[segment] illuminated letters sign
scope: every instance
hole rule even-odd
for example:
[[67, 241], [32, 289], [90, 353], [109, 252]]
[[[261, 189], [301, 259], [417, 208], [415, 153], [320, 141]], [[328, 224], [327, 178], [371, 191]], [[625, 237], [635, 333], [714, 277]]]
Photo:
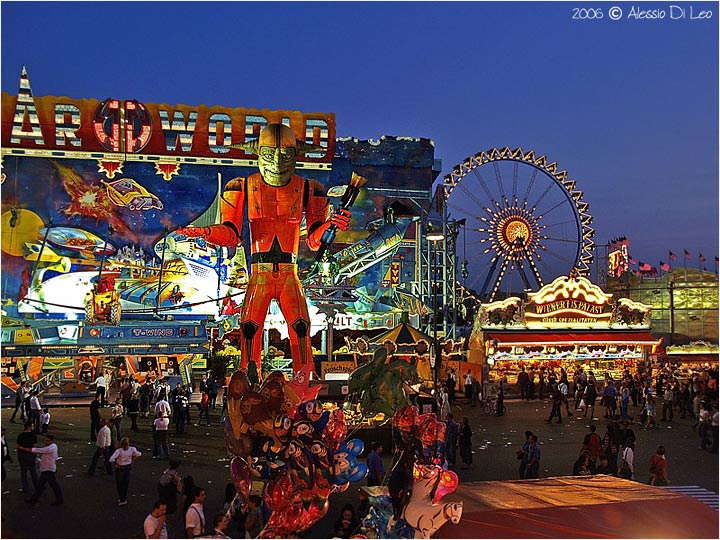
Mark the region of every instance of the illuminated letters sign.
[[172, 157], [179, 161], [189, 157], [196, 163], [205, 158], [228, 159], [221, 164], [233, 164], [233, 160], [253, 160], [254, 155], [230, 146], [256, 138], [267, 123], [283, 123], [291, 127], [299, 139], [323, 147], [322, 151], [305, 155], [299, 164], [301, 168], [328, 168], [334, 155], [335, 135], [335, 116], [329, 113], [306, 113], [282, 110], [274, 111], [239, 108], [175, 105], [144, 104], [136, 100], [111, 98], [101, 102], [93, 99], [79, 100], [49, 96], [34, 97], [25, 73], [21, 79], [20, 94], [16, 97], [2, 93], [2, 148], [7, 149], [15, 148], [28, 150], [20, 154], [40, 155], [44, 152], [77, 151], [101, 153], [97, 159], [108, 159], [110, 154], [123, 154], [115, 157], [125, 160]]
[[607, 294], [584, 277], [559, 277], [551, 283], [541, 288], [538, 292], [528, 294], [528, 302], [518, 297], [510, 297], [503, 300], [481, 305], [478, 322], [481, 328], [521, 328], [649, 328], [651, 307], [622, 297], [615, 302], [611, 302], [612, 294]]
[[559, 277], [536, 293], [529, 293], [529, 301], [525, 309], [525, 317], [528, 322], [557, 323], [590, 323], [602, 320], [609, 321], [612, 316], [612, 306], [608, 303], [613, 294], [607, 294], [584, 277]]

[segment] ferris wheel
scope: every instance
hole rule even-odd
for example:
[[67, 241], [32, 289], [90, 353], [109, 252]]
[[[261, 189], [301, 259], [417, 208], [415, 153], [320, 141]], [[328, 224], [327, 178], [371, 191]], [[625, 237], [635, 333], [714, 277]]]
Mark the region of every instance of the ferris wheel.
[[463, 278], [468, 277], [466, 287], [478, 290], [481, 301], [493, 301], [500, 297], [536, 289], [560, 275], [567, 275], [574, 269], [581, 275], [588, 275], [592, 258], [594, 229], [588, 203], [583, 200], [583, 192], [576, 189], [576, 181], [568, 178], [568, 173], [543, 156], [536, 156], [534, 151], [505, 148], [476, 153], [455, 167], [444, 179], [444, 195], [449, 211], [460, 214], [465, 221]]

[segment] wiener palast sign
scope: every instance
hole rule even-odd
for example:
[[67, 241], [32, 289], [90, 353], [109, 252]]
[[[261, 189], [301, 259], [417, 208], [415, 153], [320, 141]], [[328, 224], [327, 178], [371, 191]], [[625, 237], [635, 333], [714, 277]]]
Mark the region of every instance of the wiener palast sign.
[[605, 293], [601, 288], [583, 277], [569, 277], [561, 276], [534, 293], [529, 293], [527, 302], [518, 297], [510, 297], [501, 301], [481, 305], [479, 317], [479, 325], [484, 328], [516, 326], [530, 328], [587, 328], [618, 327], [649, 328], [651, 306], [623, 298], [612, 303], [612, 294]]
[[291, 127], [299, 139], [324, 148], [301, 158], [304, 163], [329, 164], [333, 159], [335, 139], [335, 116], [330, 113], [305, 113], [297, 111], [239, 108], [156, 104], [125, 98], [109, 98], [102, 101], [94, 99], [75, 99], [51, 96], [33, 97], [27, 73], [23, 70], [17, 97], [2, 93], [2, 146], [5, 151], [15, 148], [31, 152], [87, 152], [103, 154], [123, 154], [126, 159], [142, 156], [185, 158], [220, 158], [233, 161], [256, 159], [251, 153], [230, 146], [257, 138], [261, 129], [269, 123], [280, 122]]

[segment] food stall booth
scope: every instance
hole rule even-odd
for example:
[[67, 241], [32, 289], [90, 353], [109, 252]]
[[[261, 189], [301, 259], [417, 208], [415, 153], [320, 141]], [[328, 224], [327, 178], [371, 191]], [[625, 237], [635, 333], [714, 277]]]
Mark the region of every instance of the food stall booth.
[[682, 383], [690, 382], [695, 375], [699, 375], [708, 370], [718, 370], [719, 351], [718, 344], [714, 344], [703, 341], [696, 341], [688, 344], [680, 345], [670, 345], [665, 348], [665, 357], [672, 368], [674, 373]]
[[586, 372], [593, 371], [598, 382], [609, 376], [618, 380], [625, 368], [633, 372], [638, 368], [647, 366], [651, 355], [660, 342], [650, 334], [651, 307], [622, 297], [614, 300], [612, 296], [582, 276], [572, 275], [559, 277], [536, 292], [527, 294], [527, 301], [515, 296], [482, 305], [475, 320], [468, 353], [471, 360], [481, 364], [484, 388], [503, 382], [511, 394], [516, 388], [517, 376], [521, 369], [536, 372], [541, 368], [559, 370], [563, 368], [571, 381], [576, 370], [582, 366]]

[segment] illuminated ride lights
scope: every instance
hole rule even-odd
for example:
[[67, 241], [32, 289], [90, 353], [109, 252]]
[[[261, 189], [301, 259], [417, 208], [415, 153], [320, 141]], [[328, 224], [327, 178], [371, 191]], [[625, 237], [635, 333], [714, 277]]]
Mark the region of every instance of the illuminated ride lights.
[[[575, 188], [576, 182], [569, 179], [566, 171], [558, 170], [557, 162], [548, 163], [546, 156], [536, 156], [534, 151], [506, 147], [477, 153], [455, 167], [444, 179], [444, 195], [449, 208], [475, 220], [478, 226], [466, 228], [468, 234], [477, 232], [468, 240], [479, 245], [474, 259], [483, 270], [478, 274], [487, 276], [479, 291], [481, 299], [492, 302], [500, 290], [512, 291], [513, 279], [519, 277], [525, 290], [543, 286], [545, 276], [567, 275], [574, 267], [580, 276], [588, 274], [592, 256], [594, 231], [588, 203], [583, 200], [583, 192]], [[490, 163], [492, 171], [484, 177], [479, 168]], [[470, 172], [474, 173], [467, 181], [461, 182]]]

